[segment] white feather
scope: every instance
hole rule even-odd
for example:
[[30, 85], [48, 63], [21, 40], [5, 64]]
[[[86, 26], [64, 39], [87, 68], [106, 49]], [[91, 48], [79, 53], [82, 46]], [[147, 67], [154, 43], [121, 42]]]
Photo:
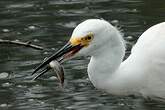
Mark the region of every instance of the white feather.
[[72, 37], [83, 36], [90, 32], [94, 33], [94, 38], [88, 47], [84, 48], [79, 51], [78, 55], [88, 55], [92, 57], [88, 66], [88, 74], [90, 79], [96, 88], [98, 88], [108, 92], [112, 94], [123, 95], [128, 95], [133, 94], [138, 95], [142, 95], [145, 97], [153, 97], [165, 98], [165, 23], [161, 23], [154, 26], [150, 28], [142, 34], [133, 48], [130, 56], [123, 62], [122, 61], [125, 53], [125, 49], [123, 39], [120, 34], [118, 30], [109, 23], [107, 21], [95, 19], [90, 19], [78, 25], [73, 32]]

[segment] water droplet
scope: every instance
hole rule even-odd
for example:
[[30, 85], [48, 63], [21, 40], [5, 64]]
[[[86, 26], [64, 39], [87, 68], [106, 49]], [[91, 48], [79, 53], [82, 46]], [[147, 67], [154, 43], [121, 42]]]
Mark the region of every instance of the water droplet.
[[117, 20], [112, 20], [111, 23], [115, 25], [119, 24], [119, 21]]
[[9, 75], [10, 74], [6, 72], [2, 72], [1, 74], [0, 72], [0, 79], [4, 79], [8, 77]]
[[4, 104], [0, 104], [0, 107], [7, 107], [8, 106], [5, 102]]
[[56, 76], [52, 76], [48, 79], [53, 80], [57, 80], [57, 77]]
[[29, 102], [34, 101], [34, 99], [30, 99], [27, 101], [31, 101]]
[[23, 86], [21, 85], [16, 86], [21, 88]]
[[2, 31], [6, 33], [11, 31], [8, 29], [3, 29]]
[[133, 9], [132, 12], [138, 12], [138, 10], [137, 9]]
[[46, 55], [49, 53], [47, 52], [42, 53], [45, 55]]
[[32, 40], [35, 42], [39, 42], [39, 40], [37, 39]]
[[15, 41], [19, 42], [19, 40], [17, 38]]
[[43, 6], [42, 8], [41, 6], [40, 10], [44, 10]]
[[119, 103], [120, 106], [124, 106], [126, 104], [122, 103]]
[[22, 33], [21, 32], [17, 32], [17, 35], [21, 35]]
[[38, 87], [41, 85], [37, 84], [34, 86]]
[[8, 82], [4, 83], [1, 85], [4, 87], [10, 87], [12, 84]]
[[126, 40], [132, 41], [130, 40], [133, 40], [133, 36], [128, 36], [127, 35]]
[[88, 78], [84, 79], [87, 81], [90, 81], [90, 79]]
[[36, 27], [34, 26], [29, 26], [28, 28], [32, 30], [36, 29]]
[[51, 48], [52, 50], [56, 50], [56, 48]]
[[46, 102], [42, 102], [41, 100], [40, 104], [44, 104]]

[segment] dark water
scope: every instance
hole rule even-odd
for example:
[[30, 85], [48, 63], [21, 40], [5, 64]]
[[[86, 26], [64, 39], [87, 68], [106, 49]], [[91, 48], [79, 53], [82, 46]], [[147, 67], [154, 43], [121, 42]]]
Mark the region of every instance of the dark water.
[[[10, 73], [9, 78], [0, 78], [0, 110], [78, 110], [150, 110], [165, 110], [165, 104], [161, 104], [160, 102], [146, 101], [140, 97], [120, 97], [107, 94], [100, 91], [94, 88], [88, 79], [86, 71], [88, 59], [84, 58], [79, 58], [68, 61], [64, 65], [66, 73], [65, 74], [66, 79], [64, 89], [60, 88], [58, 81], [53, 79], [54, 73], [50, 72], [40, 79], [36, 81], [31, 81], [29, 77], [33, 70], [44, 57], [49, 56], [67, 42], [75, 26], [82, 21], [91, 18], [103, 18], [120, 27], [125, 39], [131, 44], [135, 43], [139, 35], [152, 25], [165, 21], [165, 0], [48, 0], [0, 0], [0, 38], [3, 39], [27, 41], [31, 41], [32, 43], [40, 45], [48, 49], [41, 51], [23, 47], [19, 47], [14, 45], [0, 45], [0, 73], [5, 72]], [[130, 46], [128, 44], [127, 52], [129, 56]]]

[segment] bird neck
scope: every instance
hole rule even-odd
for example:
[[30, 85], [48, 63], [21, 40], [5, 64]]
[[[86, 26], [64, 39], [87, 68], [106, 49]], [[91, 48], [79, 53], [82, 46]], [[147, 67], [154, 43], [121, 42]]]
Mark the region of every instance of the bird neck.
[[88, 66], [88, 74], [91, 81], [96, 88], [103, 89], [107, 91], [106, 89], [109, 88], [109, 84], [108, 84], [111, 77], [118, 69], [119, 68], [125, 54], [125, 50], [124, 41], [120, 35], [117, 35], [116, 38], [113, 39], [113, 42], [110, 42], [105, 45], [99, 49], [97, 53], [99, 53], [100, 54], [93, 55], [91, 58], [90, 62]]

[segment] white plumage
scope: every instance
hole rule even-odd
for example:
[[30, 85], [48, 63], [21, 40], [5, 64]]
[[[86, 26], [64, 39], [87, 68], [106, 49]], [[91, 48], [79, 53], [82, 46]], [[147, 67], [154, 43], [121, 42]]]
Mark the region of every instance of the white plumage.
[[[143, 33], [139, 38], [137, 42], [134, 46], [129, 57], [124, 61], [123, 60], [125, 53], [125, 46], [124, 41], [119, 31], [109, 23], [104, 20], [94, 19], [90, 19], [81, 23], [75, 28], [69, 41], [66, 45], [50, 57], [45, 60], [34, 70], [33, 74], [45, 66], [49, 63], [50, 65], [52, 60], [56, 60], [60, 63], [75, 56], [92, 56], [88, 65], [88, 75], [91, 81], [96, 88], [101, 89], [112, 94], [119, 95], [141, 95], [145, 97], [148, 97], [156, 99], [165, 99], [165, 22], [153, 26]], [[50, 68], [46, 68], [43, 72], [39, 73], [35, 79], [45, 73]], [[61, 74], [59, 79], [64, 79], [63, 74]]]
[[161, 23], [154, 26], [150, 28], [141, 35], [132, 50], [130, 56], [126, 60], [122, 62], [125, 52], [124, 41], [118, 30], [105, 20], [91, 19], [83, 22], [76, 27], [72, 34], [72, 38], [85, 36], [86, 34], [90, 32], [94, 33], [94, 38], [88, 47], [82, 48], [77, 54], [77, 56], [82, 55], [87, 55], [91, 56], [90, 62], [88, 65], [88, 74], [91, 81], [96, 88], [101, 89], [112, 94], [121, 95], [128, 95], [130, 94], [141, 95], [145, 97], [158, 98], [165, 98], [165, 23]]

